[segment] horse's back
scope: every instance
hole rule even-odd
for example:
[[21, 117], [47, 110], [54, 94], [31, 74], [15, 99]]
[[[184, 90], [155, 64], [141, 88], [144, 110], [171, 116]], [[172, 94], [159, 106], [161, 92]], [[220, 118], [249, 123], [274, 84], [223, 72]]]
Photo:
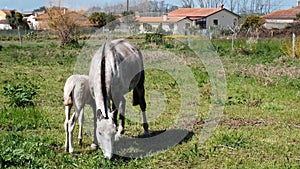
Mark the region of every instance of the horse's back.
[[64, 89], [64, 99], [69, 98], [72, 94], [72, 100], [80, 107], [84, 106], [86, 104], [91, 104], [93, 100], [89, 89], [89, 77], [86, 75], [71, 75], [67, 80]]

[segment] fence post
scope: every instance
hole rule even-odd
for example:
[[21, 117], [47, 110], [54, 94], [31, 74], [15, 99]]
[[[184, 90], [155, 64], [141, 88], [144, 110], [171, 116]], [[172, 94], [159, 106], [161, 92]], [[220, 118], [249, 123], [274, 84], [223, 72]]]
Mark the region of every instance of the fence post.
[[22, 47], [22, 38], [20, 30], [20, 27], [18, 25], [18, 33], [19, 39], [20, 47]]
[[292, 38], [292, 57], [295, 58], [296, 56], [296, 37], [295, 33], [293, 33]]

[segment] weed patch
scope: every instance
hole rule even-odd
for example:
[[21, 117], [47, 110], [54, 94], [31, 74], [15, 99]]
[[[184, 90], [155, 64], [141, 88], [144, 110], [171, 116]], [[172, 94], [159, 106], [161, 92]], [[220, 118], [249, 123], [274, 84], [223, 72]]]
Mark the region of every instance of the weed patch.
[[0, 114], [0, 126], [1, 130], [8, 131], [17, 131], [32, 130], [37, 129], [44, 128], [48, 129], [51, 128], [49, 121], [46, 119], [48, 119], [40, 109], [33, 107], [29, 107], [25, 108], [7, 108], [1, 109]]

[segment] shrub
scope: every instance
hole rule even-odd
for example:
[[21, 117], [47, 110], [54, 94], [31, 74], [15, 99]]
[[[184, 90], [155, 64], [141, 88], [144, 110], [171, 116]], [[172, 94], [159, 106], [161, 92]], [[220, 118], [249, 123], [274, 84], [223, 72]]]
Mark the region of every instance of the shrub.
[[259, 28], [265, 23], [265, 19], [260, 16], [256, 15], [252, 15], [248, 17], [247, 17], [244, 22], [242, 26], [243, 28], [247, 29], [251, 28], [254, 29]]
[[8, 97], [9, 99], [9, 105], [13, 107], [19, 107], [34, 106], [33, 98], [37, 95], [37, 89], [39, 89], [39, 87], [29, 81], [28, 81], [23, 84], [8, 84], [3, 87], [4, 90], [3, 95]]
[[158, 33], [147, 33], [145, 39], [147, 43], [156, 43], [154, 44], [159, 45], [163, 44], [163, 35]]
[[[293, 54], [292, 44], [292, 40], [291, 39], [287, 39], [282, 48], [283, 52], [287, 54], [288, 56], [292, 56]], [[300, 36], [298, 36], [296, 41], [295, 44], [295, 56], [296, 58], [300, 58]]]

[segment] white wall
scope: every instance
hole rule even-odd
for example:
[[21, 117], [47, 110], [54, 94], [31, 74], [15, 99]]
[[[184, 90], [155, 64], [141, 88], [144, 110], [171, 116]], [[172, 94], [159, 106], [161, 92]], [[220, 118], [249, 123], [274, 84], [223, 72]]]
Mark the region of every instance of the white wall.
[[0, 30], [11, 30], [13, 28], [8, 24], [0, 24]]
[[221, 11], [216, 13], [210, 16], [208, 16], [206, 21], [207, 21], [206, 25], [207, 29], [211, 26], [213, 25], [213, 20], [216, 19], [218, 20], [218, 28], [221, 29], [228, 29], [228, 27], [230, 27], [234, 26], [235, 18], [237, 22], [238, 21], [239, 17], [235, 15], [228, 11], [224, 10]]

